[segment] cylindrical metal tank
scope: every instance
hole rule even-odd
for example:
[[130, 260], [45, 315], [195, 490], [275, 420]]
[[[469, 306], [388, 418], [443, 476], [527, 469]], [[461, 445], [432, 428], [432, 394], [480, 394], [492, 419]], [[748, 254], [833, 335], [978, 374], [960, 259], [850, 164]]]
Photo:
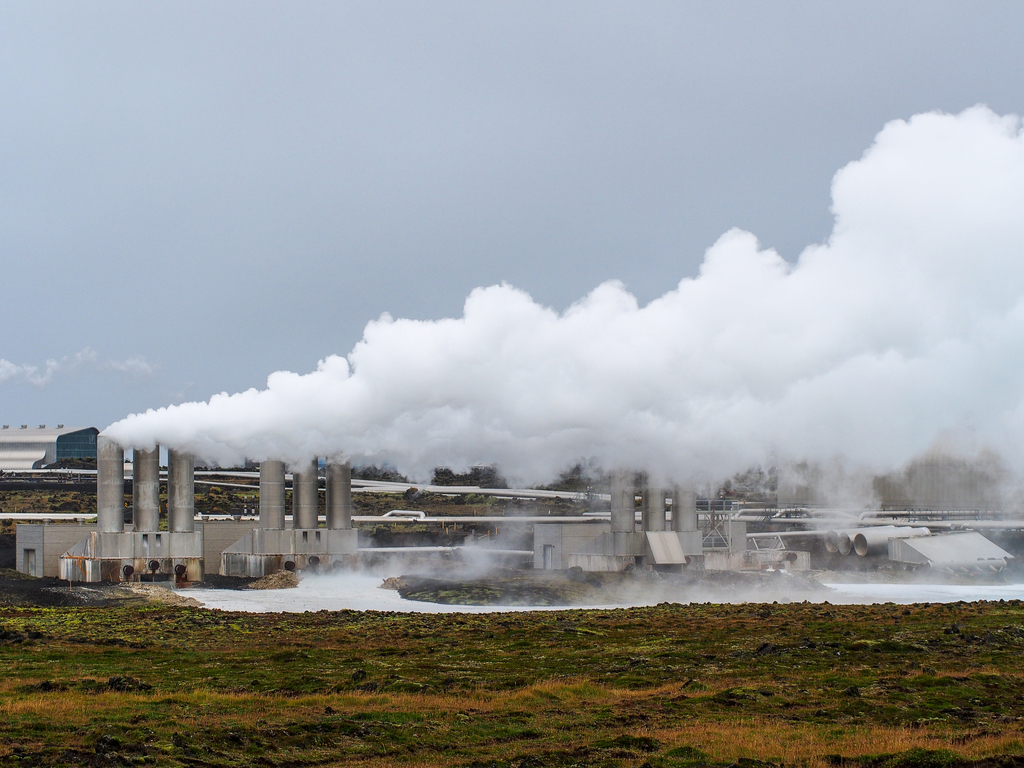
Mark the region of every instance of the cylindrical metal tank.
[[643, 489], [642, 504], [642, 526], [644, 531], [658, 532], [666, 530], [666, 493], [664, 489], [646, 482]]
[[318, 460], [314, 458], [299, 471], [293, 470], [293, 494], [292, 505], [293, 525], [294, 529], [314, 529], [318, 527], [318, 508], [319, 504], [318, 481]]
[[628, 532], [632, 533], [635, 529], [635, 491], [633, 473], [626, 471], [614, 472], [611, 479], [611, 529], [613, 533]]
[[892, 538], [912, 538], [930, 535], [930, 530], [926, 527], [908, 527], [880, 526], [882, 527], [864, 529], [854, 535], [853, 540], [853, 548], [857, 555], [863, 557], [870, 555], [888, 554], [888, 541]]
[[351, 518], [352, 514], [351, 493], [351, 468], [349, 463], [328, 463], [326, 467], [326, 512], [327, 528], [332, 529], [350, 529], [352, 525]]
[[267, 460], [260, 463], [260, 489], [259, 510], [260, 528], [265, 529], [281, 530], [285, 528], [285, 466], [282, 461], [274, 460]]
[[159, 445], [154, 450], [148, 451], [133, 449], [133, 487], [134, 527], [135, 531], [154, 532], [159, 529], [160, 503], [160, 482]]
[[684, 531], [697, 531], [696, 494], [691, 489], [675, 486], [673, 490], [672, 505], [672, 530], [679, 532]]
[[191, 453], [168, 450], [168, 528], [170, 532], [194, 532], [194, 457]]
[[124, 449], [108, 437], [101, 435], [97, 439], [97, 531], [102, 532], [122, 532], [124, 528]]

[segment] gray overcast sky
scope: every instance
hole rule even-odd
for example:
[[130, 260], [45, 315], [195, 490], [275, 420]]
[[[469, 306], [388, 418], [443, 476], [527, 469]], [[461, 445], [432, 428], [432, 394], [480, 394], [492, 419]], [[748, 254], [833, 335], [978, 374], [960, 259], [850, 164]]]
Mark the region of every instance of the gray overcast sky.
[[730, 227], [746, 228], [789, 259], [830, 232], [829, 187], [833, 173], [865, 150], [886, 121], [929, 110], [958, 111], [981, 102], [1001, 113], [1024, 113], [1024, 3], [723, 3], [460, 3], [132, 2], [120, 3], [3, 3], [0, 10], [0, 361], [0, 419], [5, 423], [86, 423], [102, 427], [130, 412], [263, 384], [271, 370], [309, 371], [325, 354], [349, 352], [367, 320], [384, 313], [421, 319], [457, 315], [472, 287], [507, 281], [560, 310], [606, 279], [619, 278], [645, 303], [695, 272], [706, 248]]

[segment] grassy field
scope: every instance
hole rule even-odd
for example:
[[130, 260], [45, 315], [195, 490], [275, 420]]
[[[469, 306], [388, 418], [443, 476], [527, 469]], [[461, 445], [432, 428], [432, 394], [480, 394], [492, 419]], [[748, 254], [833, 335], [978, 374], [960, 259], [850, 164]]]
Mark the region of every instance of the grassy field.
[[643, 609], [467, 615], [425, 615], [352, 612], [252, 615], [145, 604], [100, 608], [0, 608], [0, 762], [5, 765], [372, 766], [683, 766], [773, 763], [814, 766], [923, 766], [1024, 764], [1007, 756], [1024, 754], [1023, 604], [1005, 603], [900, 606], [762, 605], [666, 605]]

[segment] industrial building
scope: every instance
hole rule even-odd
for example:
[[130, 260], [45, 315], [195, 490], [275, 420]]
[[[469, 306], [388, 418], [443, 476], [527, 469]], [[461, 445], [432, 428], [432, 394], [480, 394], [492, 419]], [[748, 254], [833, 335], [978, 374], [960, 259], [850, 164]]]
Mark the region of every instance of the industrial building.
[[[550, 570], [619, 571], [640, 568], [677, 572], [687, 568], [711, 570], [809, 569], [812, 551], [828, 560], [826, 567], [926, 567], [952, 573], [997, 574], [1015, 557], [980, 532], [1024, 534], [1024, 522], [988, 513], [964, 517], [962, 501], [979, 499], [983, 483], [955, 483], [975, 495], [945, 493], [934, 462], [907, 473], [901, 486], [929, 499], [931, 508], [956, 507], [955, 511], [874, 510], [852, 515], [827, 510], [735, 507], [699, 500], [689, 488], [654, 482], [644, 474], [622, 471], [612, 474], [607, 511], [567, 517], [514, 517], [532, 526], [532, 550], [492, 550], [502, 555], [532, 555], [534, 568]], [[19, 571], [85, 582], [132, 580], [165, 581], [181, 584], [202, 581], [206, 572], [256, 578], [283, 570], [323, 570], [356, 565], [360, 554], [372, 555], [384, 550], [370, 547], [360, 550], [352, 512], [352, 479], [349, 464], [327, 460], [325, 467], [326, 514], [320, 527], [320, 463], [314, 458], [291, 469], [291, 521], [286, 514], [286, 465], [273, 459], [259, 464], [259, 520], [197, 520], [195, 512], [195, 461], [191, 453], [167, 450], [167, 530], [161, 530], [159, 446], [133, 449], [131, 465], [125, 465], [125, 448], [89, 429], [65, 431], [53, 437], [55, 458], [60, 436], [73, 438], [63, 450], [82, 449], [82, 435], [93, 438], [98, 462], [96, 525], [18, 525], [16, 558]], [[481, 489], [474, 487], [437, 487], [433, 492], [547, 496], [559, 493], [549, 490]], [[458, 518], [427, 518], [423, 512], [400, 510], [387, 514], [388, 523], [449, 524]], [[411, 484], [362, 481], [390, 493], [408, 491]], [[126, 523], [126, 470], [131, 466], [131, 522]], [[471, 521], [502, 521], [510, 518], [475, 518]], [[375, 523], [383, 518], [374, 516], [359, 519]], [[384, 548], [390, 553], [416, 548]]]
[[34, 470], [65, 459], [95, 459], [97, 455], [97, 438], [100, 431], [94, 427], [76, 427], [66, 428], [62, 423], [55, 428], [49, 428], [42, 424], [35, 428], [24, 425], [14, 428], [9, 425], [0, 426], [0, 471]]

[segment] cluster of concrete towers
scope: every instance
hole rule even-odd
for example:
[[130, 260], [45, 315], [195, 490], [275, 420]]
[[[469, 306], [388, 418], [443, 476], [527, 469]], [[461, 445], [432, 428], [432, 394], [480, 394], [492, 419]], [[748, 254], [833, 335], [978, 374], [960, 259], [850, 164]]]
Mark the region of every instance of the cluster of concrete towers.
[[149, 451], [135, 450], [133, 460], [133, 524], [130, 530], [125, 529], [124, 449], [109, 438], [101, 436], [97, 440], [97, 530], [60, 557], [60, 578], [90, 582], [142, 578], [154, 580], [202, 581], [204, 573], [202, 532], [195, 529], [194, 488], [194, 458], [191, 454], [168, 451], [168, 529], [160, 532], [160, 477], [159, 448]]
[[[133, 451], [133, 523], [130, 529], [125, 528], [124, 448], [101, 434], [97, 441], [97, 530], [60, 557], [60, 578], [86, 582], [138, 579], [152, 580], [201, 581], [204, 575], [203, 531], [195, 525], [194, 476], [194, 455], [168, 449], [168, 527], [160, 532], [160, 477], [159, 448]], [[264, 461], [260, 468], [260, 526], [249, 531], [221, 554], [220, 572], [225, 575], [262, 576], [282, 569], [332, 567], [357, 553], [357, 534], [351, 524], [351, 476], [349, 464], [327, 463], [327, 530], [319, 529], [319, 462], [315, 459], [293, 474], [292, 528], [286, 528], [285, 492], [286, 488], [285, 464], [280, 461]]]
[[357, 531], [352, 527], [351, 472], [349, 464], [328, 462], [326, 466], [326, 530], [318, 527], [319, 505], [319, 461], [315, 458], [303, 468], [292, 472], [292, 528], [285, 528], [285, 464], [278, 460], [263, 461], [260, 466], [260, 514], [259, 527], [251, 531], [221, 554], [221, 574], [257, 577], [283, 570], [332, 568], [343, 565], [357, 554]]
[[619, 472], [612, 477], [611, 490], [610, 529], [595, 537], [592, 542], [565, 556], [566, 566], [577, 565], [589, 571], [620, 570], [628, 565], [640, 562], [657, 566], [681, 566], [702, 555], [702, 535], [697, 526], [696, 498], [693, 492], [678, 486], [668, 488], [645, 481], [641, 490], [641, 522], [639, 530], [636, 523], [636, 488], [633, 472]]

